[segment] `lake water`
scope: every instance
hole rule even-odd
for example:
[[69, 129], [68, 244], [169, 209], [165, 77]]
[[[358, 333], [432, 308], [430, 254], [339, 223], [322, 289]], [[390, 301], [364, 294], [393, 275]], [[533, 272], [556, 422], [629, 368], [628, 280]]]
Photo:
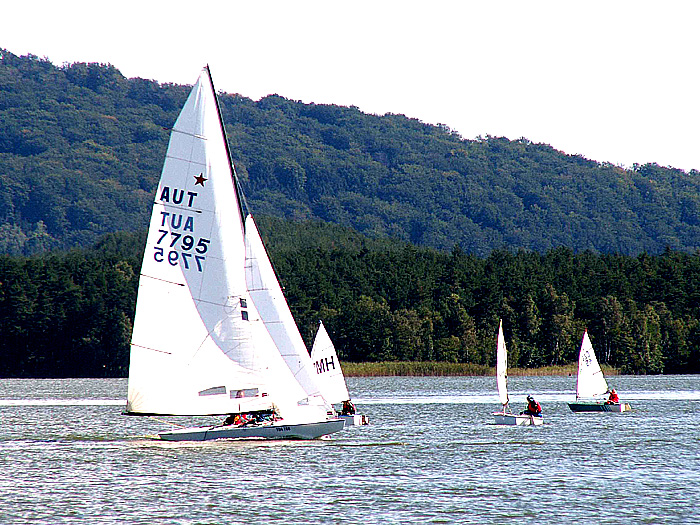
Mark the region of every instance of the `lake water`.
[[631, 414], [573, 414], [565, 403], [574, 399], [575, 377], [510, 377], [511, 406], [521, 409], [531, 392], [544, 406], [544, 427], [505, 427], [493, 425], [492, 411], [499, 408], [494, 378], [347, 378], [359, 411], [370, 416], [370, 426], [351, 428], [317, 441], [166, 443], [148, 437], [170, 426], [160, 419], [121, 416], [127, 387], [125, 379], [0, 380], [0, 524], [120, 523], [139, 524], [305, 523], [566, 523], [615, 524], [700, 523], [700, 376], [609, 377], [623, 401], [633, 404]]

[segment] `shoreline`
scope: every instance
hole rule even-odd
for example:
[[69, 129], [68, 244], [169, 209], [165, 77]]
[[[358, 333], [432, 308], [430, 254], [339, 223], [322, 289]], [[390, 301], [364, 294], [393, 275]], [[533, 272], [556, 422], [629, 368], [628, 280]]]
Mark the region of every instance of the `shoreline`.
[[[448, 376], [496, 376], [495, 367], [466, 363], [430, 362], [373, 362], [357, 363], [345, 362], [341, 365], [345, 377], [380, 377], [403, 376], [411, 377]], [[537, 368], [513, 368], [508, 371], [508, 376], [568, 376], [575, 377], [577, 373], [577, 363], [562, 365], [556, 365]], [[607, 376], [614, 376], [619, 375], [618, 369], [602, 364], [603, 373]]]

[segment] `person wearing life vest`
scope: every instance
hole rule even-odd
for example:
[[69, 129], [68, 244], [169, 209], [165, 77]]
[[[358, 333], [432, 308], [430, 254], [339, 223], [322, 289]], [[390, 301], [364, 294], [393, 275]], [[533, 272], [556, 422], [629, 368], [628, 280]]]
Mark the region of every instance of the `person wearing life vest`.
[[528, 403], [527, 407], [521, 414], [536, 416], [542, 416], [542, 409], [539, 403], [535, 400], [533, 396], [529, 395], [527, 398]]
[[356, 412], [355, 406], [353, 404], [350, 400], [345, 400], [347, 401], [343, 401], [341, 413], [341, 415], [347, 416], [350, 415], [354, 415]]
[[614, 388], [611, 392], [608, 399], [605, 403], [606, 404], [615, 404], [619, 403], [619, 397]]

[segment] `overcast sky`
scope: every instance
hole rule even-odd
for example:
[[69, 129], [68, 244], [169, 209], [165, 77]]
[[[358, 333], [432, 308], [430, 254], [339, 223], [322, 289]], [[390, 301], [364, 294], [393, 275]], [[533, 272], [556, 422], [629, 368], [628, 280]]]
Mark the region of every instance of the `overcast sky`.
[[507, 1], [325, 1], [230, 0], [225, 2], [162, 0], [104, 2], [73, 0], [52, 1], [12, 0], [0, 9], [0, 47], [18, 55], [32, 54], [50, 59], [55, 65], [74, 62], [111, 63], [125, 75], [183, 84], [194, 84], [202, 66], [209, 63], [217, 89], [257, 99], [273, 93], [298, 101], [356, 106], [365, 113], [401, 113], [424, 122], [445, 124], [468, 139], [489, 135], [547, 143], [564, 152], [629, 167], [650, 162], [688, 170], [700, 168], [700, 1], [601, 1]]

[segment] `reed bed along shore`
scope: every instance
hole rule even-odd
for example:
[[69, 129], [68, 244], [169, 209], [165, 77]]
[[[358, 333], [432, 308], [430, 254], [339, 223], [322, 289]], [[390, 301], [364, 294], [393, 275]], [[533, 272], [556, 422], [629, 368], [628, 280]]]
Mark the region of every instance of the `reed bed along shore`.
[[[430, 362], [395, 362], [357, 363], [343, 362], [342, 367], [345, 377], [375, 377], [398, 376], [496, 376], [495, 367], [466, 363]], [[564, 365], [550, 366], [538, 368], [515, 368], [507, 370], [509, 376], [552, 376], [556, 375], [573, 376], [577, 375], [577, 363]], [[606, 376], [619, 374], [617, 369], [603, 365], [603, 371]]]

